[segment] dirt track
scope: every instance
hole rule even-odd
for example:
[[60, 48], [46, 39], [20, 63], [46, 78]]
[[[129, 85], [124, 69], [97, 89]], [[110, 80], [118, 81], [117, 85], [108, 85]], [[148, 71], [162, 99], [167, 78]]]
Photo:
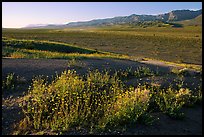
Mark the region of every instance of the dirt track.
[[[55, 73], [59, 74], [63, 71], [69, 69], [74, 69], [76, 70], [78, 74], [86, 74], [89, 69], [92, 70], [97, 69], [100, 71], [104, 70], [104, 69], [112, 71], [117, 70], [124, 70], [128, 68], [132, 67], [132, 71], [140, 66], [145, 66], [156, 72], [158, 72], [157, 71], [163, 75], [167, 75], [165, 77], [163, 76], [154, 77], [153, 79], [147, 77], [140, 79], [135, 78], [131, 79], [126, 82], [129, 85], [135, 85], [138, 83], [142, 82], [153, 83], [167, 86], [178, 76], [172, 75], [168, 75], [168, 74], [173, 67], [172, 65], [168, 65], [161, 63], [155, 64], [155, 62], [152, 63], [154, 64], [147, 63], [143, 63], [129, 60], [109, 59], [88, 59], [80, 60], [75, 66], [69, 67], [68, 66], [68, 60], [56, 59], [2, 59], [2, 78], [4, 79], [8, 73], [14, 72], [15, 74], [20, 76], [22, 77], [27, 81], [31, 82], [32, 78], [39, 75], [49, 76], [50, 79], [57, 74]], [[187, 85], [191, 85], [192, 89], [193, 88], [199, 83], [200, 79], [194, 77], [194, 73], [197, 73], [191, 71], [192, 76], [185, 77], [184, 80]]]
[[[6, 77], [7, 73], [14, 72], [18, 75], [23, 76], [28, 79], [30, 79], [35, 75], [46, 75], [50, 76], [55, 74], [55, 72], [59, 72], [57, 73], [59, 74], [66, 69], [70, 69], [68, 66], [68, 60], [56, 59], [2, 59], [2, 77]], [[171, 69], [174, 66], [170, 65], [166, 65], [162, 63], [158, 63], [158, 61], [156, 65], [154, 61], [151, 65], [151, 62], [144, 63], [146, 62], [137, 62], [128, 60], [108, 59], [86, 59], [79, 61], [83, 63], [84, 64], [79, 66], [81, 67], [75, 67], [74, 69], [78, 70], [79, 73], [85, 73], [88, 68], [93, 69], [105, 70], [103, 69], [114, 70], [125, 69], [129, 67], [136, 68], [140, 66], [145, 66], [155, 71], [159, 71], [163, 73], [168, 73]]]
[[[185, 119], [181, 121], [177, 120], [173, 120], [168, 117], [164, 115], [156, 114], [160, 118], [159, 122], [152, 126], [145, 126], [139, 125], [141, 126], [131, 128], [123, 134], [144, 134], [148, 135], [149, 134], [153, 135], [158, 134], [180, 134], [178, 135], [185, 134], [195, 134], [202, 135], [202, 106], [197, 106], [193, 108], [184, 108], [186, 115]], [[13, 72], [18, 75], [25, 78], [26, 80], [30, 82], [34, 75], [43, 75], [51, 77], [56, 72], [59, 74], [66, 69], [70, 69], [68, 66], [68, 60], [52, 59], [2, 59], [2, 79], [9, 73]], [[169, 72], [172, 66], [157, 65], [147, 64], [131, 61], [124, 60], [104, 59], [84, 59], [86, 60], [81, 60], [82, 64], [78, 64], [74, 67], [78, 74], [85, 74], [88, 68], [93, 69], [100, 69], [98, 70], [109, 69], [114, 70], [125, 69], [129, 67], [136, 68], [139, 66], [146, 66], [154, 70], [165, 74]], [[14, 99], [7, 99], [3, 100], [2, 114], [3, 121], [2, 125], [3, 129], [2, 134], [9, 134], [12, 130], [12, 124], [19, 120], [15, 119], [19, 117], [18, 112], [20, 111], [15, 101], [13, 107], [12, 105], [8, 107], [9, 103]], [[164, 82], [164, 78], [159, 76], [153, 79], [147, 78], [143, 78], [142, 81], [156, 82], [160, 83]], [[192, 83], [192, 81], [196, 83], [200, 83], [199, 79], [193, 77], [194, 76], [186, 77], [187, 82]], [[131, 79], [125, 84], [134, 85], [138, 82], [138, 79]], [[172, 76], [167, 80], [169, 84], [174, 77]], [[14, 98], [21, 95], [20, 93]], [[7, 104], [6, 100], [8, 100]]]

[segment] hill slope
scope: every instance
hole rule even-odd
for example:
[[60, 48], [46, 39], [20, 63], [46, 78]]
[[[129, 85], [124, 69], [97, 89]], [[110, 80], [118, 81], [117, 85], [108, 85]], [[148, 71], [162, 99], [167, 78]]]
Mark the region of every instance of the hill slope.
[[179, 21], [176, 23], [183, 24], [185, 26], [202, 26], [202, 14], [200, 15], [195, 18], [190, 20]]
[[180, 21], [192, 19], [202, 14], [202, 9], [196, 11], [188, 10], [175, 10], [168, 13], [156, 15], [141, 15], [133, 14], [129, 16], [122, 16], [111, 18], [101, 19], [97, 19], [89, 21], [79, 22], [71, 22], [67, 24], [63, 25], [50, 25], [45, 26], [27, 27], [24, 28], [57, 28], [76, 27], [80, 27], [95, 26], [108, 25], [127, 24], [133, 24], [143, 22], [156, 21], [169, 22], [176, 21]]

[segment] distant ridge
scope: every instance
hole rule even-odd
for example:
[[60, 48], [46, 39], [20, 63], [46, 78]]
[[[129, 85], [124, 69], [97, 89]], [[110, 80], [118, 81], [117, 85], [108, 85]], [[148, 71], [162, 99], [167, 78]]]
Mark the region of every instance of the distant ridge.
[[187, 26], [197, 26], [195, 25], [200, 26], [202, 26], [202, 14], [193, 19], [189, 20], [179, 21], [175, 23], [179, 23], [184, 25]]
[[157, 15], [141, 15], [133, 14], [129, 16], [122, 16], [111, 18], [101, 19], [97, 19], [89, 21], [77, 22], [71, 22], [67, 24], [63, 25], [44, 25], [38, 26], [40, 25], [32, 26], [29, 25], [23, 28], [62, 28], [77, 27], [96, 26], [108, 25], [127, 24], [132, 24], [142, 22], [153, 21], [172, 22], [179, 21], [190, 20], [202, 15], [202, 9], [196, 11], [190, 10], [175, 10], [168, 13], [161, 14]]

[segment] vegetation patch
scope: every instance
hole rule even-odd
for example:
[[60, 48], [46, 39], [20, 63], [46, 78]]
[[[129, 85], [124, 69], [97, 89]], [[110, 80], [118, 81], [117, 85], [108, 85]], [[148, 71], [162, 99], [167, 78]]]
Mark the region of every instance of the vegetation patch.
[[94, 53], [98, 52], [90, 49], [81, 48], [74, 46], [68, 44], [55, 42], [43, 41], [26, 40], [8, 39], [4, 39], [6, 38], [2, 39], [2, 46], [9, 46], [14, 48], [23, 49], [34, 50], [49, 51], [54, 52], [71, 53], [84, 53], [88, 54]]
[[15, 88], [16, 80], [15, 73], [9, 73], [6, 77], [6, 79], [2, 81], [2, 89], [4, 89], [9, 90], [9, 89], [13, 90]]
[[[151, 116], [150, 112], [155, 110], [156, 108], [163, 113], [168, 115], [173, 118], [181, 118], [185, 115], [181, 112], [181, 108], [185, 105], [192, 104], [201, 99], [202, 101], [202, 91], [193, 93], [192, 91], [186, 88], [173, 89], [170, 87], [166, 89], [162, 89], [159, 87], [155, 87], [143, 85], [139, 85], [135, 87], [126, 87], [119, 78], [118, 73], [110, 75], [108, 71], [100, 72], [98, 70], [90, 71], [87, 75], [81, 76], [77, 75], [76, 70], [68, 70], [59, 75], [50, 83], [40, 77], [36, 77], [33, 81], [28, 93], [24, 98], [24, 100], [20, 105], [23, 111], [25, 118], [19, 123], [18, 134], [25, 134], [26, 131], [33, 130], [38, 131], [51, 130], [57, 132], [66, 132], [75, 127], [88, 129], [89, 133], [106, 131], [111, 128], [117, 128], [121, 126], [142, 123], [151, 124], [155, 119]], [[195, 100], [191, 102], [190, 100]]]
[[188, 89], [184, 89], [182, 88], [177, 91], [173, 90], [172, 88], [168, 88], [167, 90], [159, 92], [157, 98], [156, 96], [156, 101], [161, 111], [167, 114], [172, 117], [177, 118], [181, 118], [184, 114], [180, 112], [179, 112], [183, 105], [187, 102], [190, 97], [190, 90]]
[[151, 76], [157, 75], [155, 72], [150, 69], [151, 68], [140, 66], [142, 67], [139, 67], [134, 70], [133, 69], [132, 67], [128, 67], [127, 69], [123, 70], [116, 71], [118, 78], [119, 76], [121, 80], [122, 79], [130, 78], [128, 79], [133, 78], [139, 78]]
[[129, 57], [125, 55], [111, 53], [107, 52], [101, 52], [89, 49], [80, 48], [71, 46], [67, 44], [52, 42], [39, 41], [27, 40], [22, 40], [8, 39], [4, 38], [2, 43], [2, 57], [19, 58], [31, 58], [29, 59], [35, 58], [33, 59], [46, 58], [64, 59], [83, 58], [94, 58], [92, 57], [99, 58], [120, 58], [124, 59]]
[[6, 77], [2, 80], [2, 95], [6, 95], [11, 94], [17, 91], [18, 90], [22, 90], [22, 86], [23, 88], [24, 84], [27, 84], [27, 80], [25, 78], [15, 74], [16, 73], [8, 73]]

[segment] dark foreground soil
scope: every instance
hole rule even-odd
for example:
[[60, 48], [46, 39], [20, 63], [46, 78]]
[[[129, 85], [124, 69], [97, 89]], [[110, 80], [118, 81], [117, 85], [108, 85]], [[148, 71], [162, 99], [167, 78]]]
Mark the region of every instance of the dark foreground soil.
[[[124, 82], [128, 85], [136, 86], [139, 83], [146, 82], [150, 84], [156, 84], [164, 86], [167, 86], [172, 83], [176, 76], [170, 73], [170, 70], [175, 66], [169, 66], [162, 64], [149, 64], [138, 62], [125, 60], [107, 59], [86, 59], [78, 61], [78, 63], [73, 66], [69, 67], [68, 60], [52, 59], [2, 59], [2, 79], [5, 79], [6, 75], [12, 72], [21, 77], [23, 82], [17, 90], [10, 92], [4, 93], [2, 96], [2, 135], [10, 135], [14, 133], [14, 127], [23, 117], [21, 110], [18, 106], [19, 102], [22, 101], [23, 93], [27, 91], [27, 89], [31, 82], [33, 77], [40, 75], [48, 76], [49, 79], [67, 69], [74, 69], [80, 74], [86, 74], [88, 70], [99, 69], [97, 70], [101, 71], [105, 69], [110, 71], [124, 69], [131, 67], [135, 69], [139, 66], [145, 66], [155, 71], [158, 71], [161, 75], [154, 77], [146, 77], [138, 79], [134, 78], [129, 79]], [[130, 127], [125, 131], [117, 131], [103, 134], [107, 134], [140, 135], [138, 134], [147, 135], [171, 135], [175, 134], [180, 135], [202, 135], [202, 105], [198, 105], [191, 108], [184, 108], [183, 111], [185, 115], [184, 119], [180, 120], [175, 120], [163, 114], [159, 113], [154, 113], [153, 115], [160, 119], [152, 125], [141, 125], [141, 124]], [[185, 76], [183, 79], [187, 86], [192, 89], [202, 82], [202, 77], [198, 76], [196, 72], [191, 71], [189, 75]], [[78, 132], [74, 130], [65, 134], [90, 134], [85, 132]], [[52, 134], [49, 131], [48, 134]]]

